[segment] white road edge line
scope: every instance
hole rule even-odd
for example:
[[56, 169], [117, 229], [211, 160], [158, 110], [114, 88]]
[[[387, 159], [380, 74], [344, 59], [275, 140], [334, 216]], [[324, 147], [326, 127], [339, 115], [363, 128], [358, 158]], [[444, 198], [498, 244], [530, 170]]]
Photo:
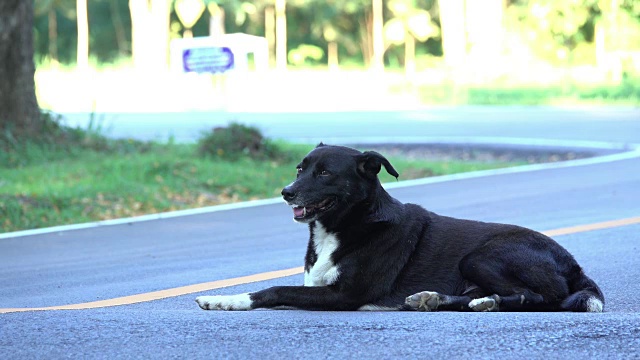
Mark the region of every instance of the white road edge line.
[[[470, 172], [389, 183], [384, 184], [385, 189], [392, 189], [497, 175], [520, 173], [533, 171], [591, 165], [636, 158], [640, 157], [640, 144], [632, 144], [586, 141], [484, 137], [473, 138], [465, 137], [389, 137], [349, 138], [342, 138], [324, 139], [327, 143], [340, 144], [356, 143], [365, 144], [403, 143], [408, 144], [453, 144], [538, 147], [545, 147], [575, 149], [585, 149], [618, 150], [623, 152], [589, 158], [549, 163], [526, 165], [508, 168]], [[108, 220], [19, 231], [0, 234], [0, 239], [5, 239], [93, 228], [104, 226], [127, 224], [155, 220], [202, 214], [276, 204], [284, 202], [281, 198], [271, 198], [197, 208]], [[298, 139], [305, 142], [318, 143], [313, 139]]]

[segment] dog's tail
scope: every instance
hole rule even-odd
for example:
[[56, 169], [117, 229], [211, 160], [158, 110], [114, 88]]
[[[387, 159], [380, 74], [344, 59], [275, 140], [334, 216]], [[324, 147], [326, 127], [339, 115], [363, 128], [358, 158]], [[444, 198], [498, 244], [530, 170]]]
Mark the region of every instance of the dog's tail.
[[562, 301], [561, 306], [562, 309], [567, 311], [582, 312], [604, 312], [604, 296], [603, 294], [595, 282], [584, 274], [584, 273], [581, 269], [576, 279], [569, 284], [572, 292], [567, 298]]

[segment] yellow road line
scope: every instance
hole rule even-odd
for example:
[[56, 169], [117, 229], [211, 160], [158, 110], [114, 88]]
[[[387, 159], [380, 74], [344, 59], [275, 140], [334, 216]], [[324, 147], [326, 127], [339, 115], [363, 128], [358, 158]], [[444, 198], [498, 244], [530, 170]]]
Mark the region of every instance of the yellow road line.
[[[91, 302], [58, 306], [35, 308], [0, 308], [0, 314], [5, 313], [32, 311], [55, 310], [74, 310], [100, 308], [139, 303], [179, 296], [249, 283], [270, 280], [302, 273], [304, 267], [297, 267], [288, 269], [268, 272], [198, 284], [145, 293]], [[558, 236], [605, 229], [631, 225], [640, 223], [640, 217], [629, 218], [576, 226], [544, 231], [543, 233], [549, 236]]]
[[250, 283], [269, 280], [302, 273], [304, 267], [296, 267], [296, 268], [274, 271], [204, 283], [197, 284], [157, 291], [91, 302], [67, 305], [37, 308], [10, 308], [0, 309], [0, 314], [4, 313], [45, 310], [72, 310], [89, 309], [132, 304], [157, 300], [216, 289]]
[[548, 236], [558, 236], [584, 232], [618, 227], [640, 223], [640, 217], [633, 217], [631, 218], [621, 219], [577, 226], [557, 229], [553, 230], [545, 231], [543, 233]]

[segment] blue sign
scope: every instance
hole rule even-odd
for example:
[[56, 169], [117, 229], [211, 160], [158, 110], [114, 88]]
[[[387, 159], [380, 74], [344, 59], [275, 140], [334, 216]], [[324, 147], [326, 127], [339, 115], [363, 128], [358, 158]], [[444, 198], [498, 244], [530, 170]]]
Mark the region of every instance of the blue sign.
[[183, 50], [183, 69], [185, 72], [208, 73], [223, 73], [234, 68], [234, 56], [230, 49], [226, 47], [197, 47]]

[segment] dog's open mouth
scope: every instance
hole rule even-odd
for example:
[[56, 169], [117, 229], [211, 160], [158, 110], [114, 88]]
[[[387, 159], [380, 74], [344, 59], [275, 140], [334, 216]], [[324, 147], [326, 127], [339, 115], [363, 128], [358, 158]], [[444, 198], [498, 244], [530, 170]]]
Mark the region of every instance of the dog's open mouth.
[[320, 202], [320, 203], [303, 206], [293, 206], [294, 220], [300, 220], [309, 219], [323, 212], [328, 210], [334, 206], [336, 202], [335, 198], [330, 197]]

